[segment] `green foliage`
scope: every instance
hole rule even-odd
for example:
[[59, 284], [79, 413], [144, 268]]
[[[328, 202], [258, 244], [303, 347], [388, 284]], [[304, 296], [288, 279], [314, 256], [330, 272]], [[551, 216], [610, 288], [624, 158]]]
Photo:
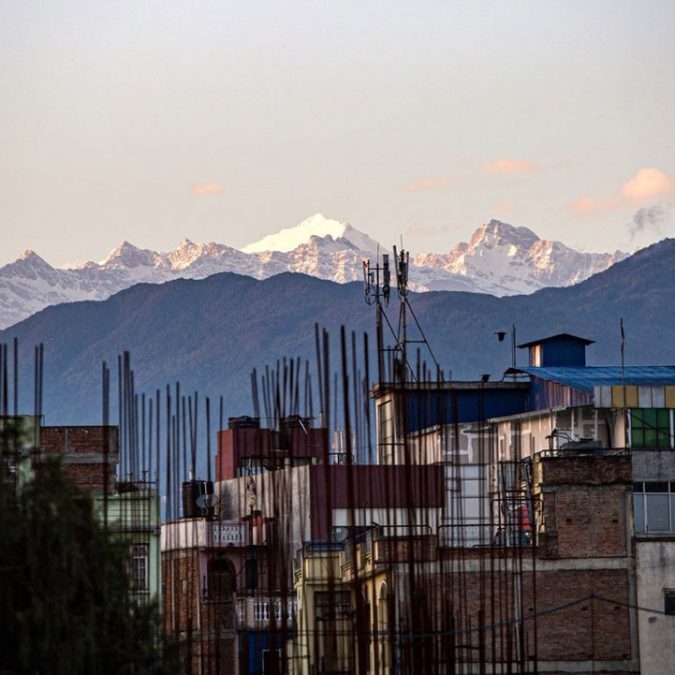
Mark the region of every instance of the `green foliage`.
[[92, 499], [68, 482], [58, 464], [50, 463], [39, 468], [34, 480], [17, 493], [12, 484], [0, 481], [0, 642], [0, 673], [131, 673], [136, 674], [177, 672], [174, 650], [168, 648], [162, 636], [157, 608], [153, 605], [138, 605], [129, 596], [130, 582], [125, 563], [129, 551], [124, 543], [111, 540], [94, 515]]

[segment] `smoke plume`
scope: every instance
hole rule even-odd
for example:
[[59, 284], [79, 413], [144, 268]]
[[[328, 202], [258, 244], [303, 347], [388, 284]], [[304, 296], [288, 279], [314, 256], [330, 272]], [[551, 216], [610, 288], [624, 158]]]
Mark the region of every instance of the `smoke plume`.
[[629, 225], [629, 231], [632, 238], [636, 238], [638, 235], [649, 232], [658, 235], [662, 233], [669, 219], [670, 213], [672, 206], [672, 202], [662, 202], [646, 207], [642, 207], [635, 212], [632, 221]]

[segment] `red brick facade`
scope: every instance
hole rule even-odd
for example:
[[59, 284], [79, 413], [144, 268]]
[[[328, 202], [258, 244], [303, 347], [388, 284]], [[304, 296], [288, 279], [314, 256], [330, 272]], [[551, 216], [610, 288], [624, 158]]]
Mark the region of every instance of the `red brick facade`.
[[234, 598], [232, 594], [227, 592], [218, 597], [205, 591], [205, 581], [203, 571], [200, 567], [200, 554], [197, 548], [164, 552], [162, 558], [163, 614], [166, 633], [179, 641], [183, 662], [183, 672], [201, 673], [206, 672], [216, 675], [232, 675], [236, 672], [237, 650]]
[[[637, 672], [637, 650], [631, 635], [630, 606], [633, 602], [630, 580], [633, 570], [629, 535], [631, 472], [630, 457], [607, 456], [555, 458], [541, 460], [535, 492], [539, 496], [542, 516], [536, 548], [492, 547], [473, 549], [437, 549], [436, 574], [424, 574], [418, 563], [432, 559], [430, 547], [420, 550], [421, 542], [383, 540], [372, 545], [379, 558], [398, 563], [394, 569], [399, 596], [405, 599], [399, 606], [399, 627], [410, 629], [410, 640], [401, 640], [401, 672], [413, 673], [433, 663], [438, 672], [452, 671], [456, 663], [466, 661], [516, 665], [533, 673], [536, 662], [549, 668], [560, 662], [561, 672], [578, 672], [582, 662], [593, 662], [594, 672], [612, 673], [612, 663], [621, 663], [622, 672]], [[416, 569], [415, 588], [411, 589], [410, 564]]]
[[80, 488], [92, 492], [103, 492], [106, 486], [111, 490], [114, 485], [119, 445], [118, 428], [114, 426], [78, 426], [74, 427], [41, 427], [41, 450], [47, 456], [58, 456], [62, 459], [63, 468], [67, 476]]

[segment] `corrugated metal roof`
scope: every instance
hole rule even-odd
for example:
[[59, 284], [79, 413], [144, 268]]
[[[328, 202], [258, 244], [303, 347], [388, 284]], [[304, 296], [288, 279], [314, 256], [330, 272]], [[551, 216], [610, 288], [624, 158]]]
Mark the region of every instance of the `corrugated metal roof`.
[[656, 386], [661, 385], [675, 385], [675, 366], [626, 366], [624, 370], [619, 366], [560, 367], [530, 367], [518, 367], [517, 370], [548, 381], [553, 381], [578, 390], [593, 393], [594, 386], [620, 385], [624, 383], [630, 385]]

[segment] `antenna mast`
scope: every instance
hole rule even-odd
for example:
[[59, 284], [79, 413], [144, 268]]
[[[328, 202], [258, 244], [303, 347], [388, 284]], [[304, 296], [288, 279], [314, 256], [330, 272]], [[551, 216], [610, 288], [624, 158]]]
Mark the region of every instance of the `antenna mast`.
[[365, 300], [367, 305], [375, 305], [376, 323], [377, 360], [378, 370], [378, 382], [382, 382], [384, 378], [384, 362], [383, 313], [382, 300], [388, 305], [389, 301], [391, 288], [390, 284], [391, 276], [388, 254], [382, 254], [382, 265], [380, 266], [378, 253], [376, 265], [372, 266], [369, 260], [363, 261], [364, 282]]
[[404, 374], [408, 364], [407, 357], [407, 314], [406, 310], [407, 306], [408, 284], [409, 253], [402, 248], [399, 254], [395, 245], [393, 251], [396, 267], [396, 271], [397, 289], [400, 301], [399, 324], [399, 342], [398, 346], [401, 352], [401, 377], [405, 378]]

